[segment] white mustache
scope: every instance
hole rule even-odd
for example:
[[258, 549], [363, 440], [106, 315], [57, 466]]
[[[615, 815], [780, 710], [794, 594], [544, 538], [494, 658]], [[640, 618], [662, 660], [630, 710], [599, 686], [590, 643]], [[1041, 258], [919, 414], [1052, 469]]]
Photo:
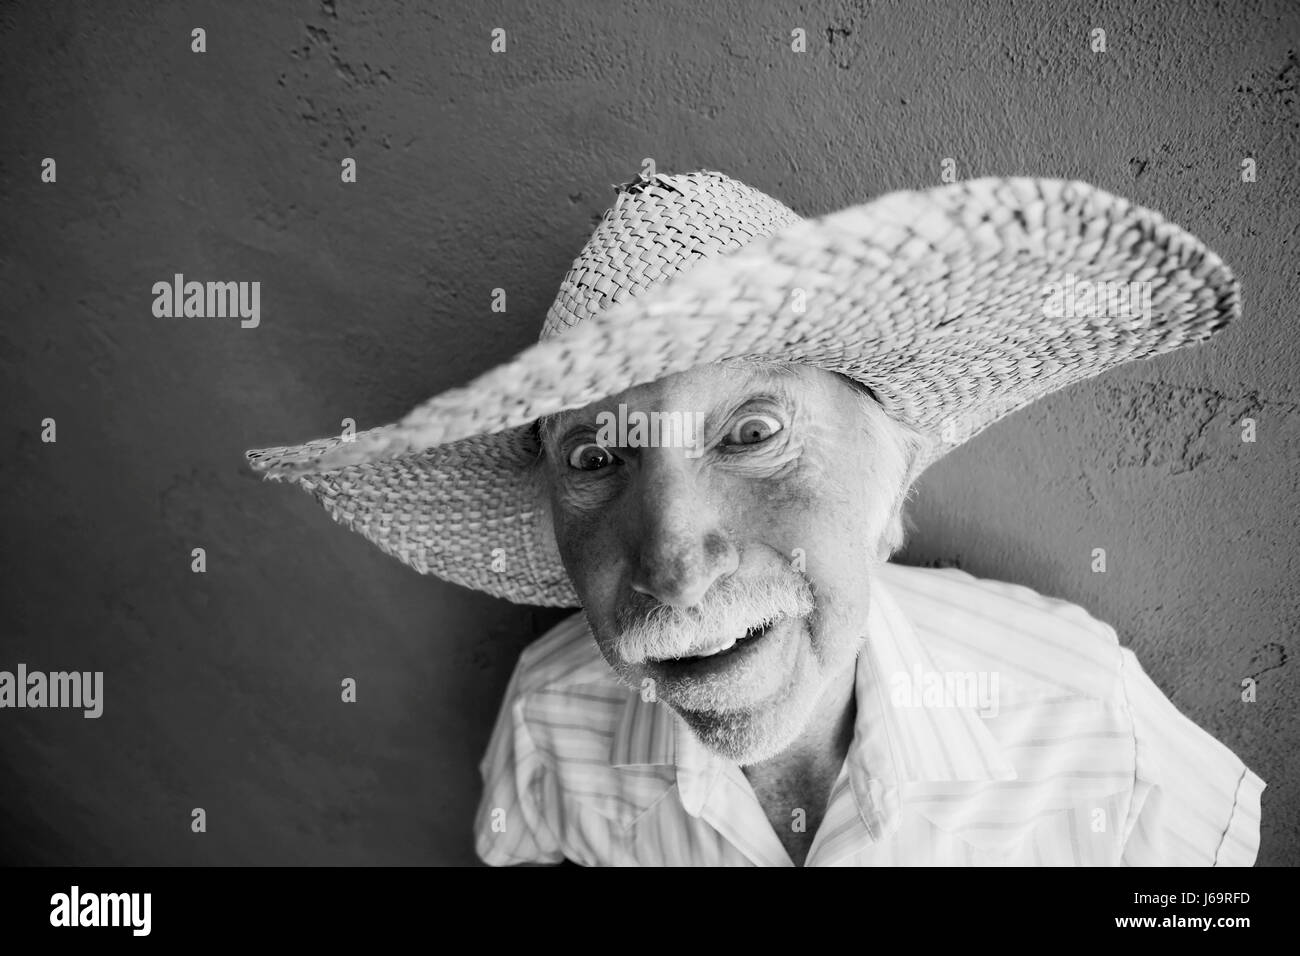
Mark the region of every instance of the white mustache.
[[643, 612], [631, 606], [621, 607], [616, 616], [618, 654], [629, 664], [694, 656], [717, 644], [724, 637], [742, 638], [747, 630], [774, 623], [786, 617], [802, 617], [813, 613], [814, 603], [811, 589], [804, 577], [793, 574], [740, 580], [724, 579], [708, 592], [700, 604], [688, 609], [657, 604]]

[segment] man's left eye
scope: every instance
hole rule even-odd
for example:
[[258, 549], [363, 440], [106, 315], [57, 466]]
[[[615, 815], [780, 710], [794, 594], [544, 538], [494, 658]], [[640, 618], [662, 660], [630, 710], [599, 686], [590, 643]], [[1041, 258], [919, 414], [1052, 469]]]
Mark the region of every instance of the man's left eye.
[[744, 445], [762, 443], [782, 429], [780, 422], [768, 415], [752, 414], [738, 420], [728, 434], [728, 443]]

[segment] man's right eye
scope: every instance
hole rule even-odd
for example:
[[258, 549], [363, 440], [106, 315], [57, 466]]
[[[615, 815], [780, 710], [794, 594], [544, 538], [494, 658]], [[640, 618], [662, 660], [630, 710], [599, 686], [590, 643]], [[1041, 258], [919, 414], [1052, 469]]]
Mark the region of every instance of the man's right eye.
[[614, 464], [616, 460], [611, 451], [606, 447], [592, 443], [584, 443], [573, 448], [568, 457], [568, 463], [571, 468], [583, 471], [593, 471], [600, 470]]

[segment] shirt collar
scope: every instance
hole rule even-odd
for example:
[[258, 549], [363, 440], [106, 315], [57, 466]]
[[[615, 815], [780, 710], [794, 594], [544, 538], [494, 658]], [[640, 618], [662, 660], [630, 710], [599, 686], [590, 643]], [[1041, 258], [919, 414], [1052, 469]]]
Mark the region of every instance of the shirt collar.
[[[1014, 780], [1016, 772], [980, 715], [979, 701], [965, 699], [963, 691], [973, 686], [996, 689], [990, 682], [994, 675], [966, 672], [948, 674], [938, 668], [895, 598], [878, 575], [873, 577], [865, 647], [858, 659], [856, 686], [857, 712], [853, 744], [847, 762], [867, 777], [887, 784]], [[946, 687], [958, 693], [944, 693]]]
[[[925, 700], [922, 693], [925, 682], [944, 679], [904, 613], [879, 576], [873, 574], [865, 644], [858, 658], [855, 675], [856, 712], [854, 736], [842, 772], [847, 773], [861, 821], [874, 841], [897, 826], [899, 789], [908, 785], [979, 783], [1016, 779], [1016, 772], [980, 716], [978, 703]], [[609, 763], [616, 768], [675, 765], [682, 804], [691, 815], [698, 815], [719, 775], [727, 770], [727, 764], [707, 751], [672, 710], [647, 693], [630, 692], [610, 746]]]

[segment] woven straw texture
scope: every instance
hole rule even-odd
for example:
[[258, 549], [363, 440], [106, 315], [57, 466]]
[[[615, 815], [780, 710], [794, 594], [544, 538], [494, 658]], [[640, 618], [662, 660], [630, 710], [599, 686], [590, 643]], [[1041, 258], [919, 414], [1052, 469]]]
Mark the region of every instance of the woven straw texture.
[[[520, 603], [576, 607], [579, 602], [561, 566], [540, 486], [539, 451], [530, 426], [538, 417], [589, 403], [675, 372], [728, 357], [764, 355], [845, 373], [870, 387], [889, 414], [935, 437], [933, 460], [1003, 417], [1043, 395], [1128, 361], [1146, 358], [1205, 340], [1240, 314], [1237, 284], [1225, 264], [1196, 238], [1149, 210], [1080, 182], [985, 178], [919, 192], [898, 192], [815, 219], [802, 219], [779, 202], [716, 171], [640, 179], [618, 188], [618, 197], [565, 277], [536, 345], [464, 386], [437, 395], [397, 422], [353, 436], [246, 452], [250, 466], [270, 479], [293, 480], [315, 496], [333, 517], [416, 570]], [[1151, 315], [1052, 317], [1045, 306], [1049, 286], [1066, 283], [1150, 283]]]

